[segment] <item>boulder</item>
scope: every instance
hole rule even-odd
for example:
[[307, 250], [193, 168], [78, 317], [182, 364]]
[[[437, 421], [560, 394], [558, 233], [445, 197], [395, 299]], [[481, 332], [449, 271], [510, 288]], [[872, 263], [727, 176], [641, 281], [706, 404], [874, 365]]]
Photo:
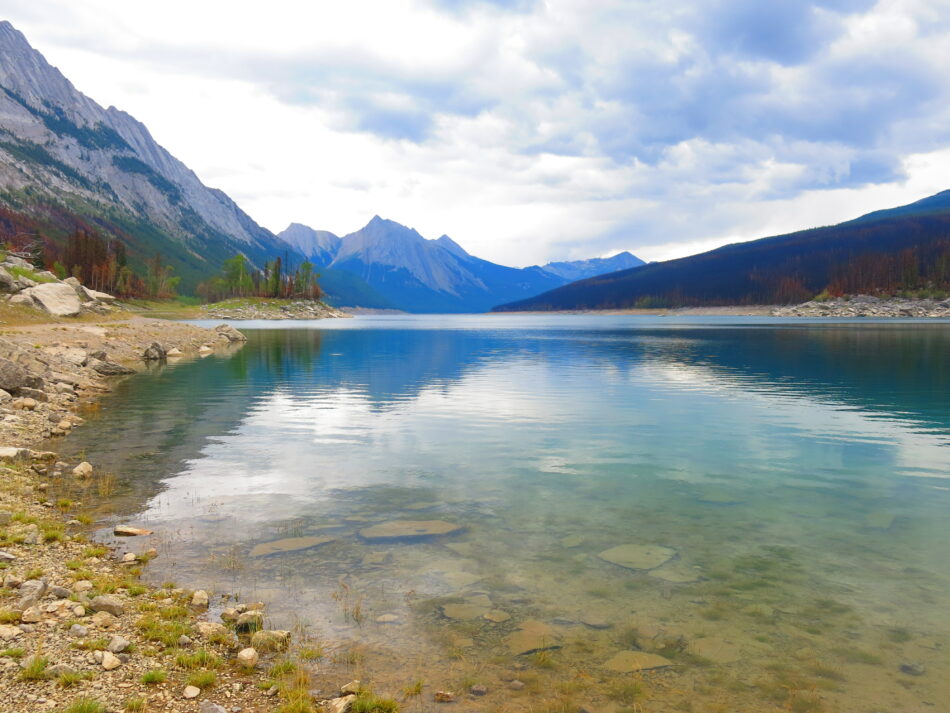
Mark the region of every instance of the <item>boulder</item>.
[[30, 457], [30, 452], [28, 449], [12, 447], [0, 447], [0, 462], [27, 461]]
[[28, 261], [15, 255], [8, 254], [4, 259], [3, 262], [7, 265], [33, 270], [34, 269], [34, 265]]
[[603, 665], [606, 669], [620, 673], [630, 673], [673, 666], [673, 662], [660, 655], [637, 651], [623, 651], [616, 654]]
[[27, 372], [17, 364], [5, 358], [0, 358], [0, 389], [13, 393], [17, 393], [19, 389], [26, 385], [28, 378]]
[[89, 463], [84, 461], [73, 468], [72, 472], [75, 477], [83, 479], [90, 478], [93, 474], [93, 466]]
[[147, 361], [163, 361], [166, 359], [167, 355], [166, 351], [162, 345], [157, 342], [153, 342], [150, 346], [145, 349], [143, 355], [143, 359]]
[[107, 647], [107, 651], [117, 654], [124, 652], [131, 644], [131, 642], [119, 635], [114, 635], [111, 639]]
[[90, 357], [87, 361], [87, 365], [100, 375], [109, 376], [125, 375], [135, 373], [134, 370], [114, 362]]
[[235, 623], [235, 629], [240, 632], [255, 632], [263, 628], [263, 614], [259, 611], [251, 611], [240, 614]]
[[37, 305], [47, 312], [55, 316], [70, 317], [79, 315], [81, 308], [81, 304], [75, 290], [69, 285], [62, 283], [46, 283], [29, 288], [29, 294]]
[[247, 342], [247, 337], [232, 326], [228, 324], [221, 324], [214, 328], [218, 334], [227, 338], [229, 342]]
[[102, 292], [85, 288], [84, 288], [88, 296], [95, 301], [100, 302], [114, 302], [116, 299], [116, 297], [107, 293]]
[[12, 292], [17, 289], [14, 277], [4, 268], [0, 266], [0, 290], [7, 292]]

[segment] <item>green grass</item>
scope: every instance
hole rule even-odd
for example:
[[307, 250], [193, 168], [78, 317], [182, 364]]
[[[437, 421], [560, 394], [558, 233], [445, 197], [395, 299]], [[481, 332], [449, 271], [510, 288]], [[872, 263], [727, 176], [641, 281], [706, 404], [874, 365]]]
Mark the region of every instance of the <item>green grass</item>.
[[25, 654], [25, 649], [19, 647], [14, 648], [10, 648], [0, 651], [0, 657], [5, 657], [14, 659], [18, 660], [22, 658]]
[[46, 679], [46, 669], [50, 661], [45, 657], [37, 655], [31, 658], [27, 666], [23, 668], [20, 675], [22, 680], [31, 681], [36, 681]]
[[36, 272], [30, 269], [18, 266], [12, 266], [7, 270], [13, 277], [23, 277], [38, 283], [43, 283], [54, 282], [56, 278], [52, 278], [45, 276], [41, 276]]
[[182, 652], [176, 655], [175, 660], [176, 666], [188, 670], [192, 670], [202, 668], [219, 668], [221, 665], [221, 659], [215, 654], [204, 649], [200, 649], [192, 653]]
[[131, 698], [126, 701], [124, 708], [125, 713], [140, 713], [146, 709], [146, 699], [142, 698]]
[[143, 674], [140, 679], [143, 684], [148, 685], [155, 685], [163, 683], [167, 678], [167, 672], [162, 669], [151, 669]]
[[194, 686], [203, 690], [214, 686], [217, 682], [217, 674], [213, 671], [199, 671], [190, 675], [186, 681], [186, 685]]
[[399, 703], [392, 699], [383, 698], [372, 695], [366, 695], [364, 696], [359, 696], [353, 704], [352, 709], [353, 713], [398, 713], [399, 709]]
[[108, 713], [104, 705], [94, 699], [82, 697], [73, 701], [67, 708], [63, 709], [63, 713]]
[[61, 687], [67, 688], [76, 685], [82, 681], [91, 679], [94, 675], [89, 671], [84, 671], [80, 672], [71, 672], [60, 674], [57, 680], [57, 684]]

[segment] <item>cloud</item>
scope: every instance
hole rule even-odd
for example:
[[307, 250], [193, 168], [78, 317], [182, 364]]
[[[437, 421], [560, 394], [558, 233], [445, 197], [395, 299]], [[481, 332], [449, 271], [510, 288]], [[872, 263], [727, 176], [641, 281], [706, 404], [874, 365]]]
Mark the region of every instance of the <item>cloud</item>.
[[400, 0], [306, 5], [288, 0], [272, 0], [265, 11], [249, 1], [191, 3], [171, 0], [161, 6], [103, 1], [10, 0], [7, 15], [86, 92], [103, 103], [119, 104], [155, 130], [184, 161], [243, 199], [242, 206], [274, 229], [299, 220], [346, 234], [377, 212], [417, 225], [429, 236], [449, 233], [476, 255], [521, 264], [628, 249], [669, 254], [676, 246], [758, 237], [770, 230], [807, 227], [806, 220], [827, 223], [882, 206], [871, 201], [916, 199], [915, 157], [933, 155], [950, 145], [950, 86], [939, 72], [950, 60], [950, 9], [944, 0], [685, 0], [673, 4], [645, 0]]

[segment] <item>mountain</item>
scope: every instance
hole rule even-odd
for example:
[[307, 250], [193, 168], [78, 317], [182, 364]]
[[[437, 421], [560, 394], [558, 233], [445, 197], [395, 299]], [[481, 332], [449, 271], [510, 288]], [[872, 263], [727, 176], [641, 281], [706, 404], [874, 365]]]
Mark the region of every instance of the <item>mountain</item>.
[[568, 262], [551, 262], [539, 268], [569, 282], [641, 266], [647, 263], [628, 252], [624, 251], [609, 258], [597, 258]]
[[326, 231], [317, 231], [299, 224], [293, 224], [278, 236], [321, 267], [321, 284], [336, 304], [374, 306], [359, 302], [353, 295], [336, 291], [326, 278], [336, 279], [345, 274], [357, 279], [343, 288], [363, 284], [363, 300], [370, 294], [387, 301], [389, 305], [411, 312], [483, 312], [502, 302], [529, 297], [566, 283], [572, 274], [595, 274], [598, 269], [609, 270], [616, 265], [643, 264], [629, 253], [606, 260], [597, 259], [572, 263], [554, 263], [521, 269], [498, 265], [471, 255], [446, 234], [435, 240], [426, 239], [413, 229], [376, 216], [362, 229], [340, 238]]
[[786, 304], [807, 300], [823, 292], [833, 295], [866, 293], [931, 292], [944, 294], [950, 290], [950, 191], [945, 191], [905, 206], [877, 211], [840, 224], [728, 245], [705, 253], [578, 281], [536, 296], [496, 307], [498, 311], [595, 309], [742, 304]]
[[157, 251], [177, 270], [186, 289], [218, 270], [222, 260], [240, 251], [256, 263], [288, 249], [287, 245], [252, 220], [222, 191], [206, 187], [191, 170], [158, 144], [144, 125], [116, 107], [104, 108], [75, 89], [62, 73], [46, 61], [8, 21], [0, 22], [0, 205], [36, 224], [47, 240], [60, 241], [76, 229], [94, 230], [126, 244], [131, 263], [139, 265]]

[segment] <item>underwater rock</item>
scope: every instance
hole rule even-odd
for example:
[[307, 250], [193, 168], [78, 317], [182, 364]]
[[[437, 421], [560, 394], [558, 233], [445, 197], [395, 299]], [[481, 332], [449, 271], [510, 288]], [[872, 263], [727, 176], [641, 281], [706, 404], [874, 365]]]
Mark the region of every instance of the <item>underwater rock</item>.
[[560, 636], [552, 627], [540, 621], [534, 620], [524, 621], [518, 630], [506, 638], [506, 642], [512, 655], [521, 655], [543, 650], [560, 648]]
[[511, 615], [506, 612], [499, 610], [491, 610], [483, 614], [483, 618], [493, 623], [502, 623], [510, 619]]
[[486, 614], [488, 610], [484, 607], [477, 604], [467, 603], [451, 603], [442, 606], [442, 614], [447, 618], [457, 620], [462, 620], [478, 618]]
[[620, 673], [630, 673], [668, 667], [674, 665], [671, 661], [660, 655], [636, 651], [620, 651], [604, 664], [604, 668]]
[[462, 526], [439, 520], [417, 521], [407, 520], [385, 522], [362, 530], [358, 533], [366, 540], [386, 540], [409, 539], [433, 537], [455, 533], [462, 530]]
[[560, 541], [561, 546], [565, 548], [574, 548], [582, 545], [587, 540], [584, 536], [575, 534], [564, 537]]
[[716, 637], [706, 637], [708, 638], [697, 639], [691, 642], [688, 647], [690, 653], [718, 664], [729, 664], [740, 660], [741, 656], [740, 650], [738, 646], [724, 639]]
[[677, 554], [675, 549], [654, 545], [626, 544], [617, 546], [599, 553], [598, 557], [613, 564], [630, 569], [639, 570], [650, 570], [659, 567], [670, 560]]
[[256, 545], [248, 554], [252, 557], [261, 557], [298, 551], [308, 549], [332, 542], [336, 539], [329, 537], [308, 536], [302, 537], [286, 538], [267, 542]]
[[678, 584], [697, 582], [701, 579], [699, 572], [692, 568], [681, 562], [675, 562], [653, 570], [649, 572], [649, 576], [671, 583]]

